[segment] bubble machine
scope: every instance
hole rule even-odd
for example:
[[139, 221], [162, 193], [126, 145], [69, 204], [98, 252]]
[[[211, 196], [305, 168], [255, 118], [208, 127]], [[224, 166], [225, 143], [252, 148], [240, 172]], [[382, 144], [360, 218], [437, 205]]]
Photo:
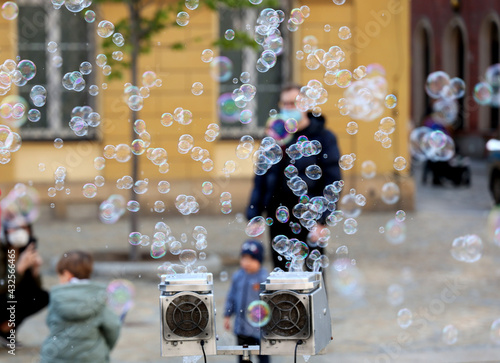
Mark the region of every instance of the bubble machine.
[[324, 283], [320, 272], [272, 272], [261, 287], [260, 299], [266, 302], [270, 308], [270, 320], [262, 329], [260, 345], [262, 355], [289, 355], [297, 348], [297, 355], [315, 355], [320, 353], [332, 339], [331, 321], [326, 291], [324, 287]]
[[180, 356], [192, 356], [203, 355], [203, 348], [206, 355], [213, 355], [217, 354], [215, 327], [215, 316], [213, 290], [213, 277], [211, 273], [163, 275], [159, 286], [160, 293], [161, 339], [161, 356], [165, 357]]

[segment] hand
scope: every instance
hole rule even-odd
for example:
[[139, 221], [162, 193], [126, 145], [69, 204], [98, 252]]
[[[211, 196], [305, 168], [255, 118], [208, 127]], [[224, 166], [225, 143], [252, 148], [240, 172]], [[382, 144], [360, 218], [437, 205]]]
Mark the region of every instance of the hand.
[[41, 266], [42, 260], [38, 252], [35, 248], [34, 244], [29, 244], [27, 248], [20, 254], [18, 260], [16, 264], [16, 269], [18, 274], [23, 275], [27, 269], [32, 268], [30, 267], [35, 267], [35, 270]]
[[230, 317], [224, 317], [224, 326], [225, 330], [230, 331], [231, 329], [231, 321]]

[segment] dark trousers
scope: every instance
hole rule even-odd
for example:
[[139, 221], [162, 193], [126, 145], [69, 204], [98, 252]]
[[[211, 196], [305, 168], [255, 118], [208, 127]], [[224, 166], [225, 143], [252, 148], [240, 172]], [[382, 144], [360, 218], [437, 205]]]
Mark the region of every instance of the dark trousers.
[[[256, 338], [247, 336], [239, 335], [237, 335], [237, 344], [240, 345], [260, 345], [260, 340]], [[266, 355], [260, 355], [258, 356], [259, 360], [259, 363], [270, 363], [270, 357]], [[238, 356], [238, 362], [242, 363], [242, 356]]]

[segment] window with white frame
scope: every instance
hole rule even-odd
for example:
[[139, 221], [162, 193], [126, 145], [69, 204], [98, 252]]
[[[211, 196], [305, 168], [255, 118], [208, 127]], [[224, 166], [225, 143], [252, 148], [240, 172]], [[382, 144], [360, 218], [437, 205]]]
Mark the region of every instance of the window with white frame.
[[[276, 64], [266, 72], [262, 73], [256, 70], [256, 64], [262, 50], [256, 50], [245, 46], [243, 49], [221, 50], [220, 55], [229, 58], [232, 63], [232, 75], [229, 79], [220, 82], [218, 105], [221, 130], [221, 136], [225, 138], [238, 138], [245, 134], [260, 137], [264, 136], [264, 128], [271, 109], [277, 109], [280, 91], [282, 86], [283, 56], [278, 56]], [[220, 8], [219, 13], [219, 34], [222, 39], [227, 30], [243, 31], [252, 35], [260, 10], [252, 8], [246, 9], [238, 9]], [[256, 87], [257, 92], [254, 99], [241, 108], [237, 107], [231, 97], [232, 92], [245, 83], [249, 83]], [[241, 122], [240, 117], [241, 112], [246, 110], [252, 112], [252, 121], [247, 124]], [[249, 82], [241, 82], [241, 75], [244, 71], [249, 74]]]
[[[37, 122], [26, 122], [21, 129], [21, 133], [24, 140], [48, 140], [58, 137], [69, 139], [80, 139], [69, 127], [72, 111], [76, 107], [88, 106], [95, 107], [95, 97], [89, 95], [88, 88], [95, 78], [93, 72], [85, 78], [87, 87], [80, 92], [65, 89], [62, 84], [62, 79], [65, 73], [79, 70], [80, 64], [85, 61], [93, 63], [94, 54], [93, 45], [93, 25], [85, 21], [82, 13], [71, 13], [64, 6], [56, 10], [51, 2], [46, 0], [22, 0], [18, 2], [19, 10], [17, 21], [17, 32], [18, 56], [19, 60], [28, 59], [35, 63], [37, 69], [36, 76], [25, 85], [19, 88], [19, 95], [26, 100], [30, 109], [35, 108], [41, 112], [41, 119]], [[30, 91], [34, 85], [42, 85], [46, 90], [47, 97], [45, 105], [37, 108], [30, 98]], [[89, 128], [89, 132], [86, 138], [95, 136], [95, 130]], [[54, 42], [57, 46], [48, 46], [49, 42]]]

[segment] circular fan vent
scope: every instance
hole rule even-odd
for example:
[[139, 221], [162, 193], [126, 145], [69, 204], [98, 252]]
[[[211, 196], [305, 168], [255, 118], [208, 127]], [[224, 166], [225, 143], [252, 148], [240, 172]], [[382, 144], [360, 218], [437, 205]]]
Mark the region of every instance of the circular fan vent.
[[303, 333], [303, 335], [307, 335], [308, 317], [307, 309], [303, 303], [294, 295], [287, 293], [280, 293], [272, 296], [270, 298], [267, 302], [270, 306], [271, 314], [270, 322], [266, 326], [265, 330], [270, 333], [283, 337], [291, 337]]
[[182, 337], [189, 338], [194, 337], [202, 333], [207, 327], [209, 320], [209, 312], [205, 303], [198, 297], [191, 295], [184, 295], [176, 298], [169, 304], [166, 310], [166, 324], [173, 334]]

